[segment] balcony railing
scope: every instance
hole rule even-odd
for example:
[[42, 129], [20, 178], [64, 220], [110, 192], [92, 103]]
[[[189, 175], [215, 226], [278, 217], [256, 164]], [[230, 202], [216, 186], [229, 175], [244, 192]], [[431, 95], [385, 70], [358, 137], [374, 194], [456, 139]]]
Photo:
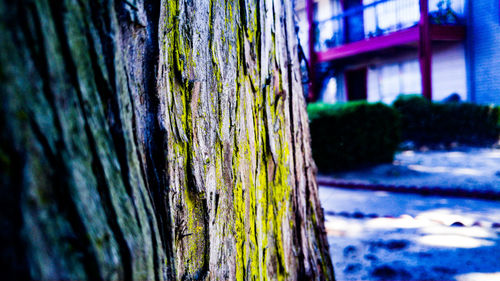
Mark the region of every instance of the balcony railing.
[[[362, 5], [352, 7], [341, 13], [334, 14], [331, 18], [320, 20], [316, 22], [316, 51], [321, 51], [341, 45], [387, 34], [412, 27], [418, 24], [420, 17], [420, 9], [419, 0], [364, 0]], [[463, 24], [464, 14], [464, 0], [429, 0], [429, 16], [431, 24], [452, 25]]]

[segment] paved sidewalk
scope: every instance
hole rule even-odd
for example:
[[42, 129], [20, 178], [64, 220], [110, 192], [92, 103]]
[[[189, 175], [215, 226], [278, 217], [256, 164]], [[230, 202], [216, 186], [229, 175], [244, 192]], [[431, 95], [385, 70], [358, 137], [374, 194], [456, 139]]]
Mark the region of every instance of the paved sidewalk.
[[466, 147], [450, 151], [429, 151], [425, 152], [415, 151], [406, 151], [396, 154], [393, 164], [384, 164], [369, 168], [318, 176], [318, 180], [335, 180], [364, 185], [380, 185], [430, 187], [437, 187], [447, 189], [459, 189], [482, 192], [500, 192], [500, 149], [470, 148]]
[[320, 199], [325, 212], [325, 224], [330, 245], [330, 250], [335, 267], [337, 280], [479, 280], [500, 280], [500, 204], [494, 201], [460, 198], [448, 198], [410, 194], [339, 189], [320, 186]]

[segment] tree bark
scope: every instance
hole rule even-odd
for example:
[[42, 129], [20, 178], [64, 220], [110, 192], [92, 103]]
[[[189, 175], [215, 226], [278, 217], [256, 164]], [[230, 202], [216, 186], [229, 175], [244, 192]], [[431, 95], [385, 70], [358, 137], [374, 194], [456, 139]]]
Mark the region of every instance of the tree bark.
[[273, 0], [183, 0], [114, 0], [0, 0], [0, 127], [1, 230], [3, 275], [9, 278], [53, 279], [188, 280], [194, 279], [227, 280], [334, 280], [324, 228], [310, 147], [308, 123], [301, 84], [291, 1]]

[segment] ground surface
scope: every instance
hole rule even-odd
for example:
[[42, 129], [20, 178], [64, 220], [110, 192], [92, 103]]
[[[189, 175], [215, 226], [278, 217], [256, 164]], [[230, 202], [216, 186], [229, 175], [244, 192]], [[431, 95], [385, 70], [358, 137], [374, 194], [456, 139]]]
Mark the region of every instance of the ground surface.
[[[453, 198], [384, 192], [341, 189], [321, 186], [320, 191], [320, 199], [325, 212], [326, 226], [332, 256], [338, 280], [500, 280], [500, 202], [496, 201], [464, 198]], [[394, 163], [361, 170], [339, 173], [329, 177], [354, 182], [391, 185], [424, 186], [438, 186], [444, 188], [463, 188], [473, 190], [500, 190], [500, 150], [464, 148], [456, 151], [404, 152], [397, 155]]]
[[500, 191], [500, 149], [470, 148], [466, 147], [449, 151], [428, 151], [424, 152], [416, 151], [406, 151], [397, 154], [392, 164], [384, 164], [373, 167], [351, 171], [342, 172], [329, 175], [329, 177], [357, 183], [415, 186], [426, 186], [448, 188], [459, 188], [473, 190], [491, 190]]
[[326, 227], [337, 280], [500, 280], [500, 228], [496, 223], [500, 222], [500, 202], [457, 198], [428, 197], [411, 194], [395, 194], [386, 192], [356, 191], [324, 187], [320, 187], [320, 197], [326, 216]]

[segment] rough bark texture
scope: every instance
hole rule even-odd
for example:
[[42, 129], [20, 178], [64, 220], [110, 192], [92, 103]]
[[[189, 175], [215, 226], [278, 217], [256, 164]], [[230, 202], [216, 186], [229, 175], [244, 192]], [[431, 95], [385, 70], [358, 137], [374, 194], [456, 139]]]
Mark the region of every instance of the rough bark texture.
[[301, 85], [291, 2], [282, 0], [186, 0], [182, 1], [92, 0], [0, 0], [0, 127], [1, 230], [3, 275], [9, 278], [66, 279], [172, 280], [177, 279], [281, 280], [334, 279], [328, 251], [310, 147], [308, 126]]

